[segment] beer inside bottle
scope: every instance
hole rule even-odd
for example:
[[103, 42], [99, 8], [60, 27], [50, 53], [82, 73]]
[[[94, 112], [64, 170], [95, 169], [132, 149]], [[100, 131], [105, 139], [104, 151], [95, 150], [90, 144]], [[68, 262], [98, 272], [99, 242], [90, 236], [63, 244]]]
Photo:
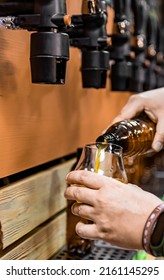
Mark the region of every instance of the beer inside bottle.
[[143, 154], [150, 150], [155, 133], [156, 127], [155, 123], [149, 119], [147, 115], [143, 113], [137, 118], [126, 120], [116, 123], [107, 129], [107, 130], [104, 134], [99, 136], [96, 141], [97, 142], [101, 142], [114, 143], [121, 146], [123, 149], [123, 156], [126, 157]]

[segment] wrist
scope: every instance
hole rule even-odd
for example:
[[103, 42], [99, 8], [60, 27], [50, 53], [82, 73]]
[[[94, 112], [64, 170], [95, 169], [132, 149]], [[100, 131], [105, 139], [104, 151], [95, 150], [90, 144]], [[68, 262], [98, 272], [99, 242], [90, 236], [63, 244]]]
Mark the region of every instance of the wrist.
[[144, 227], [142, 241], [144, 250], [150, 254], [156, 256], [164, 256], [164, 203], [162, 203], [156, 207], [152, 212], [148, 218]]

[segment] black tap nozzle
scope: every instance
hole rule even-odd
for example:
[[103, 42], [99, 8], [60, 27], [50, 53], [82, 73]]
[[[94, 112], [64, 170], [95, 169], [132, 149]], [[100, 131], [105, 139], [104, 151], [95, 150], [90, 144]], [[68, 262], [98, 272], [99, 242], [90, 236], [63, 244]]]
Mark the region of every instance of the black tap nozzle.
[[106, 73], [109, 68], [109, 52], [104, 50], [82, 50], [82, 64], [81, 68], [82, 76], [82, 83], [84, 88], [97, 88], [95, 89], [101, 88], [105, 88], [106, 84]]
[[138, 93], [138, 92], [142, 92], [144, 88], [145, 76], [145, 65], [146, 53], [145, 55], [147, 43], [146, 42], [146, 33], [148, 18], [148, 6], [145, 0], [133, 0], [132, 3], [133, 20], [134, 24], [133, 33], [131, 39], [131, 50], [134, 55], [133, 54], [132, 63], [132, 73], [130, 81], [130, 91]]
[[39, 24], [37, 27], [37, 32], [31, 35], [31, 57], [30, 55], [31, 67], [32, 81], [33, 83], [56, 84], [65, 84], [66, 64], [69, 58], [69, 36], [63, 32], [64, 21], [64, 17], [66, 14], [66, 0], [37, 0], [35, 2], [34, 13], [40, 15], [40, 19]]
[[31, 35], [31, 67], [32, 81], [33, 83], [52, 84], [64, 84], [65, 82], [66, 67], [66, 63], [69, 57], [69, 53], [68, 52], [69, 48], [69, 44], [68, 35], [63, 33], [57, 33], [49, 31], [50, 32], [46, 32], [36, 32]]
[[113, 91], [127, 91], [129, 88], [129, 83], [131, 75], [130, 49], [130, 28], [131, 4], [131, 0], [113, 0], [115, 14], [114, 23], [114, 28], [112, 36], [111, 59], [113, 61], [111, 67], [111, 75], [110, 73], [111, 81], [111, 86]]
[[3, 25], [8, 28], [15, 29], [19, 28], [23, 29], [27, 29], [29, 31], [34, 31], [31, 35], [30, 60], [31, 68], [31, 75], [33, 83], [51, 84], [65, 84], [66, 64], [69, 59], [69, 36], [65, 32], [66, 27], [70, 24], [70, 19], [66, 13], [66, 0], [33, 0], [26, 1], [22, 0], [12, 1], [5, 0], [0, 2], [0, 16], [2, 17], [6, 16], [6, 18], [1, 18]]

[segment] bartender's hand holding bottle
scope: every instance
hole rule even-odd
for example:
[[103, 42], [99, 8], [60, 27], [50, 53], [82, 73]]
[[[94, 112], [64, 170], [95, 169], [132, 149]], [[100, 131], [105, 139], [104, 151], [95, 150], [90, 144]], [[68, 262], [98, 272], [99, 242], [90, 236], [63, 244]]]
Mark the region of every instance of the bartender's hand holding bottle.
[[[71, 186], [67, 188], [65, 192], [65, 197], [70, 200], [80, 201], [80, 203], [75, 203], [72, 208], [72, 213], [87, 220], [90, 220], [94, 223], [86, 224], [85, 225], [84, 220], [77, 223], [76, 228], [77, 234], [86, 239], [100, 239], [125, 248], [138, 249], [142, 249], [142, 239], [143, 231], [147, 218], [155, 207], [161, 203], [161, 200], [152, 194], [144, 191], [135, 185], [129, 184], [125, 184], [110, 177], [102, 176], [93, 172], [79, 170], [70, 172], [67, 176], [67, 183]], [[81, 185], [86, 186], [81, 188], [77, 185]]]
[[134, 117], [143, 111], [148, 115], [150, 119], [156, 123], [157, 123], [156, 128], [156, 132], [152, 146], [153, 150], [157, 151], [157, 152], [161, 150], [163, 148], [164, 142], [164, 88], [160, 88], [158, 89], [157, 89], [138, 94], [132, 95], [129, 99], [125, 106], [123, 108], [118, 116], [114, 119], [112, 123], [119, 122], [126, 119], [130, 119]]

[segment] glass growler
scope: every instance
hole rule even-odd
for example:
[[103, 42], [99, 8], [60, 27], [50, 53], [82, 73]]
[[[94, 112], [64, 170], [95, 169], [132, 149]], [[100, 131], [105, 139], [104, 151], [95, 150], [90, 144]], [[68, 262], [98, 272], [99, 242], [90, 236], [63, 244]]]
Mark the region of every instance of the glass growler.
[[156, 126], [154, 122], [150, 120], [146, 114], [142, 113], [138, 118], [130, 119], [129, 119], [116, 123], [107, 129], [105, 133], [97, 138], [96, 142], [100, 142], [113, 143], [119, 145], [123, 148], [123, 156], [126, 157], [130, 157], [136, 155], [140, 155], [145, 153], [151, 150], [151, 145], [155, 134], [156, 128]]

